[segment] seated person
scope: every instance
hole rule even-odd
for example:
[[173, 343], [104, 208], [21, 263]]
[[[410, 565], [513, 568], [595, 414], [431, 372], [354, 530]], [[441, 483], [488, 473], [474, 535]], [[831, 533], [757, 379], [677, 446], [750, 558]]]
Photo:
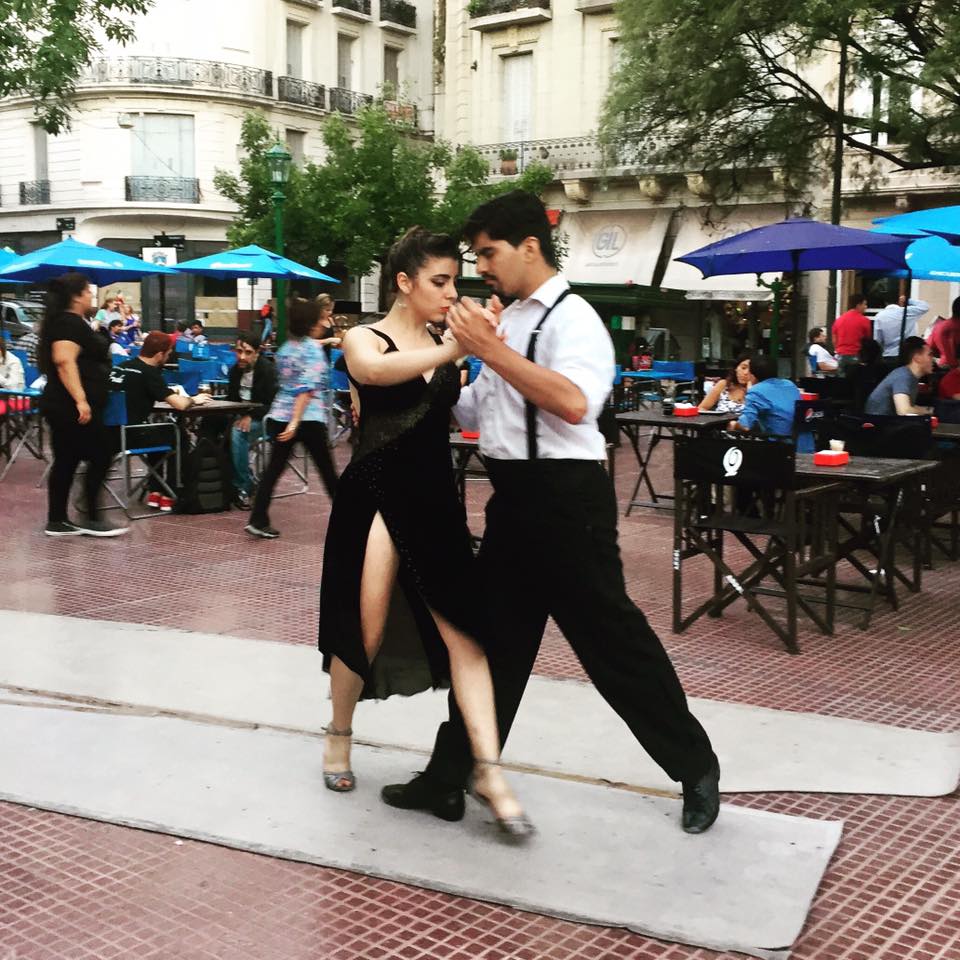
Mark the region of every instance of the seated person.
[[[793, 436], [796, 405], [800, 398], [800, 390], [792, 381], [779, 377], [776, 359], [767, 355], [750, 358], [750, 372], [756, 383], [748, 389], [743, 411], [736, 420], [729, 424], [731, 430], [757, 430], [762, 433], [789, 438]], [[813, 437], [808, 434], [801, 434], [797, 442], [797, 449], [809, 452], [814, 449]]]
[[865, 407], [865, 414], [880, 416], [931, 414], [931, 409], [915, 406], [920, 379], [932, 372], [934, 360], [928, 344], [920, 337], [913, 336], [905, 339], [901, 359], [904, 363], [890, 372], [869, 395]]
[[108, 331], [111, 358], [116, 357], [121, 357], [125, 358], [129, 357], [129, 353], [126, 340], [124, 336], [124, 322], [122, 318], [118, 317], [109, 322]]
[[750, 369], [750, 356], [745, 354], [738, 358], [734, 366], [724, 379], [717, 380], [698, 407], [702, 411], [713, 411], [729, 414], [735, 417], [742, 413], [749, 388], [755, 382]]
[[958, 346], [960, 346], [960, 297], [956, 297], [952, 304], [951, 316], [947, 318], [940, 318], [932, 325], [932, 329], [926, 339], [938, 357], [937, 364], [942, 368], [955, 369], [958, 365]]
[[960, 401], [960, 368], [955, 367], [943, 376], [940, 381], [938, 387], [938, 398], [942, 400], [949, 400]]
[[826, 330], [821, 327], [814, 327], [809, 332], [808, 336], [809, 340], [808, 355], [811, 372], [815, 375], [832, 374], [838, 370], [838, 362], [825, 346], [827, 338]]
[[228, 378], [227, 399], [234, 402], [246, 401], [257, 404], [258, 409], [235, 420], [231, 429], [231, 450], [236, 505], [241, 509], [250, 510], [251, 504], [252, 480], [249, 463], [250, 446], [263, 436], [263, 416], [269, 409], [278, 390], [278, 380], [275, 364], [259, 353], [261, 342], [257, 335], [243, 332], [238, 335], [235, 348], [237, 363], [230, 369]]
[[204, 328], [202, 322], [198, 320], [194, 320], [188, 326], [184, 335], [187, 340], [197, 345], [207, 344], [208, 341], [204, 333]]
[[25, 376], [23, 366], [20, 359], [9, 349], [4, 337], [0, 336], [0, 389], [15, 391], [25, 389]]
[[[209, 402], [210, 396], [202, 394], [194, 397], [182, 395], [164, 381], [162, 370], [173, 349], [173, 338], [158, 331], [152, 331], [146, 337], [139, 356], [123, 363], [114, 369], [111, 376], [111, 383], [125, 391], [127, 426], [147, 423], [154, 411], [154, 403], [165, 400], [173, 409], [184, 410], [194, 405]], [[157, 429], [145, 430], [138, 436], [137, 431], [127, 429], [128, 446], [141, 446], [174, 445], [176, 441], [174, 434]], [[167, 512], [173, 509], [174, 502], [152, 475], [149, 480], [147, 506]], [[163, 453], [147, 454], [145, 458], [155, 470], [165, 457]], [[170, 474], [164, 476], [170, 484]], [[169, 424], [171, 432], [177, 428]]]

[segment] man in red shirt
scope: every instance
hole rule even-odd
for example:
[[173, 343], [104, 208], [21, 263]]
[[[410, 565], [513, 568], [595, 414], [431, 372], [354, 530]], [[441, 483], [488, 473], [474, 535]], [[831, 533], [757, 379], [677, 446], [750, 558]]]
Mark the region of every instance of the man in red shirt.
[[952, 369], [958, 367], [958, 346], [960, 346], [960, 296], [953, 301], [950, 317], [937, 322], [929, 338], [930, 347], [936, 350], [939, 355], [937, 362], [939, 367]]
[[872, 336], [872, 323], [870, 318], [866, 316], [867, 298], [863, 293], [855, 293], [850, 295], [848, 302], [849, 309], [834, 321], [831, 332], [836, 355], [841, 369], [857, 361], [862, 339]]

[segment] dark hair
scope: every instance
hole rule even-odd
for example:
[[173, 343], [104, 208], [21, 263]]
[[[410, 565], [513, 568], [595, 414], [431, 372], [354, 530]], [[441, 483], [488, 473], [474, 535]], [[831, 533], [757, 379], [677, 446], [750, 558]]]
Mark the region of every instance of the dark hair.
[[236, 341], [244, 343], [259, 351], [262, 343], [261, 338], [255, 333], [244, 331], [240, 331], [236, 337]]
[[735, 388], [740, 386], [736, 373], [736, 371], [742, 362], [747, 361], [752, 361], [751, 353], [744, 353], [736, 358], [727, 374], [727, 378], [728, 387], [732, 384]]
[[484, 203], [471, 213], [463, 229], [464, 238], [472, 245], [478, 234], [485, 233], [493, 240], [504, 240], [516, 249], [528, 236], [538, 240], [542, 255], [547, 264], [556, 269], [558, 265], [551, 229], [544, 204], [535, 194], [521, 190], [513, 190]]
[[449, 258], [459, 261], [460, 255], [459, 243], [455, 238], [445, 234], [432, 233], [421, 227], [416, 226], [408, 230], [391, 246], [387, 259], [387, 268], [392, 291], [398, 292], [397, 275], [402, 272], [412, 278], [432, 258]]
[[45, 303], [44, 317], [41, 326], [37, 355], [40, 372], [49, 376], [52, 371], [52, 342], [47, 334], [51, 326], [51, 320], [67, 312], [73, 299], [83, 293], [91, 284], [85, 275], [78, 272], [70, 272], [49, 280]]
[[195, 319], [189, 322], [188, 329], [194, 326], [199, 326], [202, 330], [204, 326], [200, 319]]
[[184, 333], [188, 329], [188, 325], [186, 321], [181, 320], [176, 322], [176, 329], [178, 333]]
[[814, 327], [809, 331], [808, 336], [809, 343], [812, 345], [823, 332], [823, 327]]
[[952, 318], [960, 319], [960, 295], [952, 301], [951, 312]]
[[856, 293], [851, 293], [848, 298], [848, 309], [855, 309], [861, 302], [865, 302], [868, 299], [865, 293], [858, 292]]
[[751, 372], [758, 383], [778, 376], [778, 365], [775, 357], [763, 355], [751, 357], [750, 364]]
[[308, 300], [296, 298], [290, 302], [288, 312], [288, 331], [290, 336], [299, 339], [309, 336], [311, 331], [320, 319], [323, 305], [317, 300]]
[[108, 323], [108, 330], [112, 330], [116, 327], [120, 328], [124, 327], [124, 320], [121, 318], [115, 318]]
[[900, 354], [900, 363], [905, 366], [912, 362], [915, 357], [926, 349], [928, 345], [922, 337], [912, 336], [905, 339], [901, 347]]
[[858, 354], [858, 361], [863, 364], [868, 365], [873, 365], [879, 363], [882, 358], [882, 348], [878, 341], [870, 337], [865, 337], [861, 339], [860, 348]]

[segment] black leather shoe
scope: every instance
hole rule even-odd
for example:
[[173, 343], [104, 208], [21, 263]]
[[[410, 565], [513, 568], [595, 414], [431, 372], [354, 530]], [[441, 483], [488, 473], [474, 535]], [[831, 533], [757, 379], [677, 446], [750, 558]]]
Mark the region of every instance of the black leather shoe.
[[698, 780], [683, 784], [683, 798], [682, 827], [685, 832], [693, 834], [703, 833], [711, 827], [718, 817], [720, 806], [719, 783], [720, 769], [718, 760], [715, 756], [710, 771]]
[[465, 802], [463, 790], [440, 787], [424, 774], [420, 772], [410, 783], [385, 785], [381, 791], [381, 799], [387, 804], [397, 808], [411, 810], [426, 810], [443, 820], [453, 822], [461, 820], [464, 815]]

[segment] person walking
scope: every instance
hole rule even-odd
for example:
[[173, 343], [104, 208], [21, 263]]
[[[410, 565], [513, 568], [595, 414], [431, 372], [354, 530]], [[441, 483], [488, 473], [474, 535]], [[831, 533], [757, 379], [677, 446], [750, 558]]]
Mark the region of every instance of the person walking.
[[491, 676], [482, 644], [487, 631], [483, 605], [475, 602], [475, 564], [465, 510], [457, 494], [449, 442], [450, 411], [461, 391], [456, 361], [465, 352], [452, 336], [430, 331], [429, 324], [442, 324], [455, 299], [460, 247], [456, 239], [414, 228], [389, 251], [388, 268], [396, 300], [384, 320], [348, 331], [344, 344], [347, 369], [359, 406], [359, 439], [353, 458], [341, 478], [328, 526], [320, 602], [319, 647], [331, 679], [333, 718], [326, 732], [324, 779], [329, 790], [352, 791], [357, 780], [349, 764], [353, 714], [358, 699], [413, 694], [429, 687], [450, 686], [463, 723], [463, 754], [468, 773], [472, 771], [473, 795], [490, 808], [503, 835], [512, 840], [527, 839], [534, 830], [502, 774]]
[[337, 482], [337, 475], [331, 458], [327, 426], [329, 415], [329, 369], [323, 349], [317, 340], [323, 333], [320, 305], [316, 301], [294, 300], [290, 306], [288, 321], [288, 340], [276, 354], [276, 365], [279, 387], [267, 417], [274, 433], [269, 462], [258, 486], [246, 530], [251, 535], [266, 539], [276, 538], [280, 533], [269, 523], [269, 506], [276, 485], [289, 460], [295, 443], [303, 443], [317, 468], [329, 495], [333, 497]]
[[[111, 363], [107, 339], [92, 330], [84, 318], [92, 305], [92, 293], [87, 277], [78, 273], [69, 273], [50, 280], [38, 354], [39, 366], [47, 381], [41, 400], [41, 409], [50, 426], [53, 458], [48, 481], [48, 517], [45, 533], [50, 536], [86, 535], [97, 537], [114, 537], [127, 532], [127, 527], [114, 527], [100, 519], [99, 492], [112, 460], [112, 445], [103, 417], [108, 397]], [[84, 480], [85, 519], [71, 522], [68, 516], [68, 499], [76, 470], [83, 460], [88, 464]]]
[[[464, 389], [454, 411], [458, 423], [480, 433], [480, 446], [494, 490], [486, 509], [486, 528], [480, 552], [480, 579], [469, 595], [492, 618], [488, 651], [493, 678], [501, 743], [507, 739], [540, 646], [548, 616], [552, 615], [600, 693], [627, 724], [639, 742], [672, 779], [683, 783], [683, 830], [697, 834], [711, 827], [719, 812], [719, 765], [706, 732], [689, 710], [683, 690], [664, 648], [642, 613], [627, 596], [617, 541], [617, 507], [614, 489], [604, 466], [605, 443], [596, 423], [614, 379], [614, 347], [598, 315], [559, 275], [549, 222], [542, 202], [532, 194], [516, 190], [481, 205], [470, 217], [463, 232], [476, 255], [479, 275], [499, 295], [515, 300], [500, 316], [503, 341], [494, 327], [500, 300], [491, 313], [468, 299], [448, 311], [448, 327], [464, 350], [484, 360], [483, 370], [473, 385]], [[409, 783], [384, 786], [381, 797], [390, 806], [427, 810], [446, 820], [463, 817], [463, 791], [471, 766], [465, 725], [457, 697], [449, 698], [449, 720], [441, 726], [427, 769]]]

